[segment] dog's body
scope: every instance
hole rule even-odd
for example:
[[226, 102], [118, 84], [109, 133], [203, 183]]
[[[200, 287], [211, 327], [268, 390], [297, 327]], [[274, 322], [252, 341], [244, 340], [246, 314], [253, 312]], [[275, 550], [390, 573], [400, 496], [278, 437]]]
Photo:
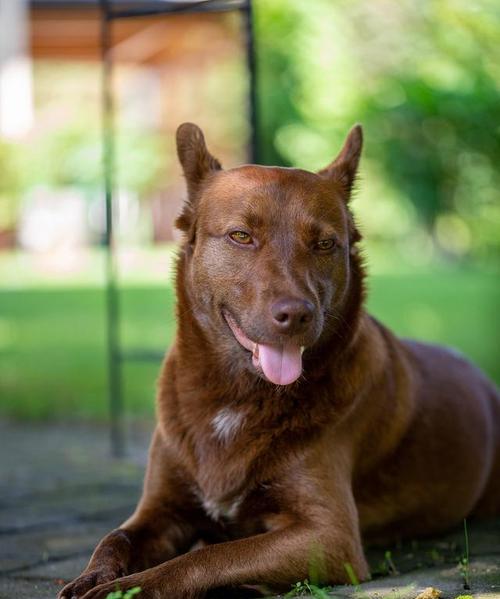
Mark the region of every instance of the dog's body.
[[[62, 591], [60, 597], [104, 598], [112, 589], [141, 586], [143, 599], [192, 597], [214, 588], [249, 584], [281, 589], [314, 573], [319, 581], [348, 582], [347, 563], [361, 580], [369, 576], [360, 537], [384, 539], [435, 532], [455, 524], [471, 513], [495, 514], [500, 511], [500, 398], [496, 389], [477, 369], [451, 350], [398, 339], [363, 311], [363, 270], [355, 247], [360, 238], [347, 206], [361, 150], [361, 128], [353, 128], [339, 157], [318, 175], [294, 169], [247, 166], [225, 172], [207, 151], [201, 132], [194, 125], [183, 125], [178, 132], [178, 152], [188, 183], [189, 199], [177, 224], [187, 235], [177, 263], [178, 337], [165, 361], [159, 383], [158, 424], [153, 440], [143, 496], [133, 517], [101, 541], [84, 573]], [[199, 539], [206, 545], [189, 552]]]

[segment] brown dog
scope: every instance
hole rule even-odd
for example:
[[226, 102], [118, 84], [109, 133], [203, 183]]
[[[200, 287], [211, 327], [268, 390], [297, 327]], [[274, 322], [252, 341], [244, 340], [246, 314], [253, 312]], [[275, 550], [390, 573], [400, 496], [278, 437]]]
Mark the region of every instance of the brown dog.
[[348, 206], [362, 146], [361, 127], [352, 129], [338, 158], [318, 174], [296, 169], [247, 166], [225, 171], [207, 150], [202, 133], [194, 124], [183, 124], [177, 132], [178, 153], [186, 177], [189, 196], [177, 224], [186, 235], [177, 264], [178, 336], [163, 365], [158, 394], [158, 426], [153, 438], [142, 499], [132, 517], [101, 541], [84, 573], [60, 592], [62, 598], [104, 599], [110, 590], [142, 587], [141, 599], [195, 597], [210, 589], [248, 584], [283, 590], [314, 572], [319, 581], [339, 583], [347, 582], [346, 564], [352, 567], [360, 580], [369, 576], [360, 538], [389, 538], [440, 531], [472, 513], [498, 513], [500, 506], [500, 395], [479, 370], [453, 352], [439, 347], [398, 339], [363, 310], [363, 272], [356, 245], [360, 238]]

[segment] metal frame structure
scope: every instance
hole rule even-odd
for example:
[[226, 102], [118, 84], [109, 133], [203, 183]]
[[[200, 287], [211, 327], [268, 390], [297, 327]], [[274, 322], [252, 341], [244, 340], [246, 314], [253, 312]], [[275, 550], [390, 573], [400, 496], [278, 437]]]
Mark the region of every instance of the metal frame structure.
[[114, 20], [159, 15], [238, 11], [242, 14], [244, 26], [246, 54], [249, 77], [249, 118], [251, 127], [250, 156], [252, 162], [258, 162], [257, 143], [256, 71], [251, 0], [164, 0], [127, 2], [122, 0], [99, 0], [101, 12], [102, 103], [102, 133], [106, 227], [105, 232], [107, 297], [106, 305], [107, 327], [108, 385], [110, 416], [111, 447], [113, 455], [117, 457], [124, 455], [126, 442], [123, 415], [122, 362], [127, 359], [144, 360], [159, 360], [162, 356], [151, 350], [141, 349], [126, 353], [122, 351], [120, 336], [120, 301], [117, 283], [117, 272], [113, 204], [115, 149], [114, 106], [112, 88], [113, 65], [111, 31], [111, 25]]

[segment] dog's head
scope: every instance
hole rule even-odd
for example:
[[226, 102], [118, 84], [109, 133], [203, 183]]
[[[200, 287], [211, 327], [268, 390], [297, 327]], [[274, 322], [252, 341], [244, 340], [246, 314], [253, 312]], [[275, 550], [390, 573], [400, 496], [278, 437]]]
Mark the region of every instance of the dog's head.
[[347, 205], [350, 197], [362, 147], [362, 129], [357, 125], [351, 130], [339, 155], [329, 166], [317, 173], [296, 169], [247, 165], [224, 171], [218, 160], [208, 152], [202, 132], [195, 124], [185, 123], [177, 130], [177, 149], [187, 182], [188, 198], [176, 224], [185, 234], [185, 256], [184, 285], [197, 321], [213, 344], [232, 361], [276, 384], [287, 385], [298, 379], [302, 371], [302, 351], [333, 334], [342, 319], [350, 283], [352, 246], [360, 238]]

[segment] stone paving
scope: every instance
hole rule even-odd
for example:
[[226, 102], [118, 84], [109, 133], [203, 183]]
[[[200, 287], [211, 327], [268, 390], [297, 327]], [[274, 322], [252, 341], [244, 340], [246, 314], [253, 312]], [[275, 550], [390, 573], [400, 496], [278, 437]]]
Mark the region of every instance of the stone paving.
[[[33, 425], [0, 422], [0, 599], [46, 599], [55, 597], [63, 581], [70, 580], [81, 571], [99, 539], [131, 513], [139, 496], [146, 458], [151, 425], [135, 423], [129, 434], [127, 459], [111, 459], [106, 427], [67, 424]], [[369, 550], [368, 554], [375, 580], [355, 587], [335, 587], [331, 595], [339, 598], [378, 599], [413, 599], [428, 586], [442, 591], [442, 599], [454, 599], [461, 595], [471, 595], [478, 599], [500, 599], [500, 521], [469, 524], [471, 562], [468, 572], [471, 590], [463, 590], [463, 573], [457, 564], [464, 551], [464, 534], [460, 529], [438, 539], [406, 543], [387, 552], [387, 548]]]
[[42, 599], [55, 597], [62, 581], [71, 579], [81, 571], [98, 539], [130, 514], [139, 496], [146, 459], [150, 427], [135, 427], [129, 441], [129, 456], [123, 460], [115, 460], [110, 457], [108, 434], [105, 427], [66, 425], [31, 425], [0, 422], [0, 599]]

